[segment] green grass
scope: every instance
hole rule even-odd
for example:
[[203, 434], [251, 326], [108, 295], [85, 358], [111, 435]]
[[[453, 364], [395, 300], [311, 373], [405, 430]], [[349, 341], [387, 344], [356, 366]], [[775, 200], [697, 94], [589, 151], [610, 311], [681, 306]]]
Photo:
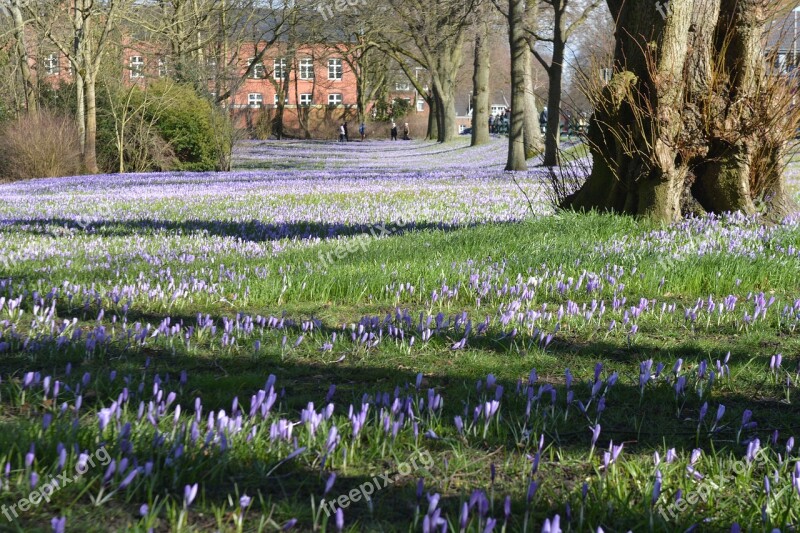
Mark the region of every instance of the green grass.
[[[779, 311], [798, 299], [798, 259], [781, 251], [800, 244], [797, 227], [776, 228], [763, 239], [757, 225], [723, 225], [707, 242], [749, 242], [754, 255], [724, 251], [665, 261], [656, 226], [622, 217], [565, 214], [513, 224], [490, 224], [452, 231], [428, 229], [371, 240], [326, 265], [320, 261], [350, 240], [291, 247], [275, 255], [253, 258], [223, 252], [187, 265], [173, 257], [156, 266], [123, 259], [130, 240], [109, 227], [103, 236], [79, 234], [67, 241], [76, 248], [101, 239], [111, 261], [18, 263], [5, 272], [31, 292], [69, 283], [100, 288], [100, 300], [56, 302], [58, 320], [76, 318], [84, 333], [96, 326], [99, 309], [104, 309], [103, 326], [119, 331], [122, 320], [157, 326], [164, 316], [194, 326], [197, 312], [230, 319], [237, 314], [288, 316], [298, 322], [286, 331], [238, 332], [234, 344], [221, 346], [219, 331], [186, 343], [175, 337], [159, 337], [141, 346], [116, 340], [89, 355], [81, 343], [61, 350], [45, 342], [36, 350], [13, 345], [2, 357], [0, 459], [13, 463], [10, 479], [3, 479], [2, 504], [11, 505], [28, 492], [24, 456], [32, 439], [36, 444], [36, 466], [42, 478], [55, 471], [57, 443], [77, 443], [91, 451], [106, 442], [114, 458], [123, 453], [117, 428], [99, 432], [96, 412], [118, 398], [128, 375], [134, 400], [120, 416], [132, 424], [133, 455], [143, 461], [156, 456], [154, 475], [138, 477], [127, 490], [102, 484], [103, 469], [93, 470], [11, 524], [0, 517], [0, 530], [47, 531], [52, 516], [68, 516], [67, 530], [237, 530], [239, 495], [254, 497], [241, 526], [244, 531], [275, 530], [291, 518], [299, 518], [297, 528], [334, 530], [333, 521], [312, 515], [312, 500], [318, 505], [329, 471], [339, 476], [329, 496], [345, 494], [383, 472], [395, 473], [413, 457], [430, 453], [431, 462], [374, 494], [372, 503], [354, 502], [345, 512], [347, 529], [377, 531], [419, 531], [428, 505], [424, 497], [417, 509], [416, 482], [423, 477], [426, 492], [442, 494], [441, 504], [457, 532], [459, 506], [476, 489], [485, 490], [499, 531], [503, 524], [503, 498], [509, 494], [513, 511], [506, 531], [540, 531], [544, 520], [559, 512], [566, 531], [566, 503], [570, 503], [572, 531], [680, 531], [709, 518], [702, 530], [727, 530], [734, 521], [753, 531], [796, 527], [800, 520], [800, 495], [790, 484], [798, 453], [776, 455], [800, 424], [795, 384], [800, 344], [793, 321]], [[229, 409], [235, 395], [244, 410], [271, 373], [285, 393], [251, 442], [245, 432], [229, 436], [229, 450], [187, 448], [182, 457], [172, 459], [175, 445], [160, 447], [155, 441], [188, 442], [180, 427], [191, 425], [194, 397], [202, 397], [201, 441], [209, 409]], [[451, 350], [464, 331], [450, 325], [426, 343], [385, 339], [373, 349], [349, 341], [350, 326], [364, 316], [385, 317], [400, 309], [416, 320], [420, 313], [454, 318], [467, 310], [474, 328], [488, 318], [487, 333], [473, 336], [465, 349]], [[347, 406], [359, 407], [363, 393], [392, 392], [397, 386], [426, 401], [429, 387], [445, 399], [441, 411], [414, 410], [420, 432], [405, 424], [394, 441], [381, 429], [380, 408], [371, 405], [368, 424], [358, 438], [350, 437]], [[628, 302], [602, 320], [571, 317], [541, 321], [554, 340], [544, 348], [525, 321], [499, 322], [501, 311], [522, 295], [496, 294], [506, 284], [524, 283], [530, 277], [542, 277], [518, 312], [587, 304], [625, 296]], [[269, 425], [280, 417], [295, 420], [310, 401], [320, 410], [331, 383], [336, 384], [334, 420], [344, 433], [335, 454], [321, 453], [331, 423], [326, 420], [312, 437], [302, 425], [293, 430], [307, 453], [283, 464], [294, 445], [269, 443]], [[192, 274], [218, 284], [218, 291], [178, 298], [136, 297], [126, 312], [104, 294], [107, 287], [135, 284], [140, 271], [147, 280], [169, 268], [176, 278]], [[74, 385], [85, 371], [92, 374], [76, 430], [69, 414], [42, 430], [42, 415], [60, 410], [38, 390], [22, 391], [23, 371], [38, 371]], [[178, 426], [173, 423], [173, 405], [155, 428], [136, 414], [139, 398], [148, 402], [156, 375], [167, 376], [183, 410]], [[598, 415], [596, 398], [584, 416], [574, 404], [566, 408], [565, 368], [574, 374], [575, 400], [587, 401], [597, 363], [603, 363], [602, 380], [617, 372], [620, 381], [605, 394], [606, 410]], [[606, 327], [612, 315], [621, 324], [624, 312], [644, 298], [678, 306], [675, 314], [644, 313], [637, 333]], [[684, 309], [712, 296], [717, 303], [727, 295], [738, 295], [737, 311], [728, 315], [703, 314], [694, 322], [684, 319]], [[506, 389], [499, 417], [472, 424], [472, 409], [496, 394], [485, 389], [487, 373]], [[154, 249], [192, 250], [195, 235], [142, 231], [142, 242]], [[525, 396], [515, 394], [518, 379], [526, 382], [533, 367], [538, 372], [535, 394], [543, 384], [553, 387], [558, 401], [551, 406], [547, 390], [527, 418]], [[585, 272], [617, 277], [625, 287], [606, 282], [595, 292], [569, 289], [561, 295], [554, 282], [578, 278]], [[777, 300], [765, 318], [746, 325], [741, 320], [749, 294], [762, 292]], [[663, 476], [662, 513], [651, 502], [655, 474], [654, 451], [664, 460], [669, 448], [677, 449], [677, 461], [660, 467]], [[6, 340], [11, 322], [18, 333], [31, 333], [33, 309], [28, 300], [23, 319], [0, 310]], [[638, 388], [639, 364], [649, 359], [666, 364], [662, 377]], [[697, 368], [705, 359], [711, 369], [730, 352], [730, 377], [698, 378]], [[681, 357], [688, 393], [677, 400], [673, 385], [663, 379]], [[704, 498], [673, 516], [667, 508], [680, 488], [686, 496], [700, 492]], [[753, 463], [742, 463], [746, 439], [757, 436], [766, 449]], [[694, 467], [715, 484], [693, 482], [685, 473], [694, 448], [704, 450]], [[601, 458], [611, 442], [625, 444], [618, 463], [603, 471]], [[184, 513], [181, 502], [184, 485], [200, 482], [199, 498]], [[759, 427], [740, 433], [739, 420], [748, 408]], [[469, 285], [473, 274], [493, 286], [483, 297]], [[295, 348], [303, 320], [320, 321]], [[545, 440], [537, 473], [530, 475], [540, 436]], [[783, 353], [783, 370], [769, 372], [769, 358]], [[591, 425], [603, 426], [596, 449], [590, 449]], [[779, 473], [769, 497], [763, 490], [763, 479]], [[711, 429], [718, 404], [727, 406], [722, 422]], [[529, 504], [525, 496], [532, 478], [540, 487]], [[698, 412], [705, 401], [710, 407], [704, 423], [697, 424]], [[461, 435], [452, 422], [460, 414], [467, 427]], [[778, 447], [767, 446], [773, 430], [779, 431]], [[185, 386], [177, 383], [181, 369], [190, 376]], [[75, 393], [62, 392], [63, 400], [73, 405]], [[611, 245], [625, 236], [625, 246], [617, 252]], [[319, 349], [339, 333], [331, 351]], [[151, 506], [146, 517], [138, 515], [142, 502]], [[419, 372], [424, 377], [418, 393], [414, 386]], [[475, 518], [469, 530], [484, 530]], [[142, 381], [145, 393], [134, 393]], [[516, 324], [517, 336], [506, 335]]]

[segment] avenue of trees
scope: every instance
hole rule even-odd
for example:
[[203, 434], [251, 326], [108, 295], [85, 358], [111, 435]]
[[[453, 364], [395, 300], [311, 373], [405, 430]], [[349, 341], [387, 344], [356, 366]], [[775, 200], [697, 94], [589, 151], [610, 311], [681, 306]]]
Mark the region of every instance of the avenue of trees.
[[[181, 90], [190, 89], [207, 103], [211, 130], [226, 131], [224, 108], [254, 69], [264, 68], [278, 95], [269, 130], [280, 139], [283, 135], [284, 95], [291, 89], [286, 76], [273, 76], [271, 62], [262, 63], [277, 46], [288, 59], [286, 69], [296, 68], [297, 52], [305, 47], [344, 55], [357, 80], [357, 120], [367, 120], [371, 105], [391, 94], [392, 73], [402, 74], [430, 109], [426, 138], [448, 143], [458, 135], [456, 98], [461, 70], [471, 69], [472, 146], [486, 144], [492, 85], [491, 51], [501, 47], [508, 52], [510, 115], [506, 171], [525, 171], [534, 156], [546, 167], [559, 166], [559, 140], [565, 100], [582, 99], [593, 108], [587, 139], [593, 164], [588, 180], [562, 201], [562, 208], [606, 210], [669, 221], [691, 212], [757, 211], [765, 209], [777, 217], [796, 210], [783, 178], [783, 160], [800, 122], [792, 86], [773, 67], [765, 46], [767, 24], [793, 7], [792, 2], [769, 0], [671, 0], [665, 10], [658, 3], [627, 0], [375, 0], [329, 4], [306, 0], [76, 0], [66, 5], [46, 0], [0, 0], [0, 62], [2, 93], [0, 117], [34, 116], [53, 102], [53, 88], [43, 84], [36, 72], [47, 52], [56, 51], [68, 61], [73, 77], [68, 96], [59, 93], [75, 123], [83, 171], [98, 172], [98, 122], [117, 146], [114, 170], [125, 171], [146, 154], [160, 154], [173, 144], [154, 141], [162, 117], [172, 112], [175, 96], [167, 82], [154, 94], [139, 94], [120, 82], [124, 69], [117, 59], [128, 42], [141, 42], [159, 51], [159, 68]], [[233, 133], [208, 141], [216, 147], [216, 168], [227, 168]], [[584, 78], [584, 95], [565, 94], [565, 77]], [[545, 74], [546, 98], [536, 98], [536, 69]], [[539, 127], [539, 114], [545, 104], [549, 110], [544, 136]], [[587, 51], [598, 42], [609, 42], [607, 59], [602, 49]], [[306, 136], [312, 136], [305, 116], [298, 115]], [[600, 69], [610, 74], [601, 82]]]

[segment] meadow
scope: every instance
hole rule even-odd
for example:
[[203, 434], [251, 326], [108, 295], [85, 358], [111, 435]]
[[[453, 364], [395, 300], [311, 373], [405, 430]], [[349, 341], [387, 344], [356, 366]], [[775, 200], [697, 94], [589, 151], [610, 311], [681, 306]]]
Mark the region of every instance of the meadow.
[[0, 184], [0, 531], [418, 531], [429, 532], [688, 531], [797, 531], [800, 518], [800, 362], [800, 216], [775, 224], [741, 215], [688, 219], [668, 227], [610, 215], [555, 213], [546, 200], [543, 169], [510, 176], [503, 172], [505, 145], [497, 139], [483, 148], [420, 142], [245, 142], [235, 150], [236, 170], [226, 173], [85, 176]]

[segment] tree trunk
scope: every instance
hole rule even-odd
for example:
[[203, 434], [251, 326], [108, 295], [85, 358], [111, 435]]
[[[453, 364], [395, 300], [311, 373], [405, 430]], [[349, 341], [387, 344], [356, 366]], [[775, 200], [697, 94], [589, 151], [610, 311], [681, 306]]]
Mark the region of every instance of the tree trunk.
[[426, 140], [434, 140], [438, 139], [439, 133], [439, 114], [437, 100], [433, 97], [429, 97], [427, 101], [429, 108], [428, 123], [427, 127]]
[[488, 128], [489, 112], [489, 89], [490, 63], [490, 47], [488, 41], [490, 27], [486, 24], [482, 24], [476, 36], [474, 54], [474, 60], [472, 106], [472, 123], [471, 146], [476, 146], [487, 144], [490, 140], [490, 133]]
[[506, 171], [522, 171], [527, 170], [523, 127], [525, 116], [525, 64], [527, 44], [525, 38], [523, 26], [525, 7], [525, 0], [509, 0], [509, 11], [508, 15], [509, 29], [509, 40], [511, 56], [511, 113], [509, 129], [509, 147], [506, 167]]
[[14, 26], [13, 32], [15, 44], [15, 53], [17, 62], [22, 80], [27, 113], [36, 114], [38, 109], [38, 103], [36, 95], [36, 89], [31, 70], [28, 56], [26, 39], [25, 34], [25, 24], [21, 9], [17, 2], [12, 2], [7, 6], [11, 13]]
[[525, 156], [527, 160], [540, 154], [543, 149], [542, 137], [538, 122], [539, 112], [536, 103], [536, 98], [534, 89], [532, 55], [529, 46], [525, 48], [525, 103], [524, 132]]
[[83, 161], [85, 159], [86, 149], [86, 111], [85, 88], [84, 78], [80, 73], [79, 69], [75, 74], [76, 104], [76, 122], [78, 133], [80, 150]]
[[543, 165], [550, 167], [559, 165], [559, 145], [561, 129], [561, 99], [564, 53], [564, 42], [558, 36], [560, 31], [554, 30], [556, 37], [553, 46], [553, 58], [548, 71], [549, 86], [548, 91], [548, 117], [545, 136], [545, 151]]
[[663, 221], [677, 220], [686, 209], [688, 196], [708, 212], [740, 211], [753, 214], [761, 201], [777, 217], [797, 209], [781, 176], [784, 149], [794, 135], [799, 114], [792, 104], [787, 82], [765, 68], [765, 54], [762, 41], [764, 24], [770, 15], [762, 0], [670, 0], [669, 10], [654, 10], [651, 4], [606, 0], [616, 21], [615, 76], [597, 97], [588, 135], [594, 163], [589, 179], [579, 191], [565, 200], [563, 206], [578, 209], [600, 209], [637, 215]]
[[84, 161], [85, 171], [91, 174], [95, 174], [99, 172], [96, 155], [96, 137], [97, 131], [96, 108], [96, 93], [95, 95], [96, 82], [93, 75], [88, 75], [85, 79], [86, 121]]

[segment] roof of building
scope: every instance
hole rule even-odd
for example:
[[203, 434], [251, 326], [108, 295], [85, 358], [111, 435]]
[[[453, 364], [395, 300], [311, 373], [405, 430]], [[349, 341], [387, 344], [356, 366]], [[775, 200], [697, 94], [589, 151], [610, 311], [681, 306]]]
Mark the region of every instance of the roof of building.
[[789, 10], [787, 14], [770, 22], [767, 29], [768, 30], [767, 47], [771, 50], [777, 49], [786, 51], [795, 50], [798, 44], [798, 35], [800, 35], [800, 2], [797, 2], [797, 6], [793, 10]]

